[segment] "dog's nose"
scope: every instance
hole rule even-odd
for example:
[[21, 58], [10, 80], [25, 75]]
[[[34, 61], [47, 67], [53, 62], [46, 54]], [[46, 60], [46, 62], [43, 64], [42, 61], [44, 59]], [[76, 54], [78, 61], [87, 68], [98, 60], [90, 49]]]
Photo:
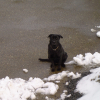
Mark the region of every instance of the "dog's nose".
[[54, 44], [57, 42], [53, 41], [53, 45]]
[[55, 41], [52, 42], [55, 43]]

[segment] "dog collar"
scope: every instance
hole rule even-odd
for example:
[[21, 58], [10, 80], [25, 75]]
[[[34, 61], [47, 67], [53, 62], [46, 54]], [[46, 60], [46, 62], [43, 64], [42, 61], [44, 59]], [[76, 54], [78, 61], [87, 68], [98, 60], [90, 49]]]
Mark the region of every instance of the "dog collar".
[[51, 46], [52, 50], [56, 51], [59, 47], [59, 46], [55, 49], [52, 48], [52, 46]]

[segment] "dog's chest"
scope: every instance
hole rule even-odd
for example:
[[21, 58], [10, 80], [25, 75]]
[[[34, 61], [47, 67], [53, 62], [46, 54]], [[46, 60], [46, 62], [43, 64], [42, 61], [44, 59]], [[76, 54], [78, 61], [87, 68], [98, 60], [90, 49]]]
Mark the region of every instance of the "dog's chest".
[[55, 62], [53, 63], [59, 63], [60, 59], [60, 56], [56, 53], [58, 52], [52, 52], [50, 58], [51, 59]]
[[59, 58], [59, 53], [55, 51], [52, 51], [51, 56], [51, 58]]

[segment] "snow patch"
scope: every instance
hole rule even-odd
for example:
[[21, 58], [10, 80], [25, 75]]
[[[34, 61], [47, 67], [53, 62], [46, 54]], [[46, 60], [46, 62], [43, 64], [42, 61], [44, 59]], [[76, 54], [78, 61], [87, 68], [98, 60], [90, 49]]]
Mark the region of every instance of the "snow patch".
[[92, 72], [91, 74], [84, 77], [79, 81], [76, 87], [76, 90], [74, 91], [84, 94], [81, 98], [77, 99], [80, 100], [100, 100], [100, 68], [95, 68], [97, 69], [93, 69], [89, 71]]
[[91, 29], [91, 32], [96, 32], [96, 30], [95, 29]]
[[42, 88], [38, 88], [36, 91], [36, 93], [39, 93], [49, 95], [49, 94], [54, 95], [57, 91], [59, 88], [59, 86], [51, 82], [46, 82], [48, 83], [43, 84]]
[[95, 27], [100, 28], [100, 26], [97, 26]]
[[23, 69], [24, 72], [27, 73], [28, 73], [28, 70], [27, 69]]
[[[54, 74], [50, 76], [48, 76], [50, 77], [43, 79], [47, 81], [45, 83], [42, 79], [38, 78], [34, 78], [30, 77], [28, 81], [25, 80], [20, 78], [10, 79], [8, 76], [4, 78], [0, 79], [0, 99], [3, 100], [27, 100], [29, 98], [33, 100], [36, 99], [36, 94], [40, 94], [39, 93], [43, 95], [55, 95], [57, 92], [59, 88], [59, 86], [58, 85], [54, 83], [55, 82], [60, 82], [60, 80], [66, 76], [69, 77], [75, 78], [80, 77], [81, 74], [76, 73], [75, 75], [73, 72], [66, 71], [63, 71], [63, 72], [56, 74]], [[66, 92], [66, 90], [63, 94], [63, 97], [61, 94], [61, 98], [63, 98], [66, 96], [64, 95]], [[50, 100], [48, 99], [50, 98], [46, 97], [47, 100]], [[48, 82], [49, 81], [54, 81], [54, 82]]]
[[47, 78], [44, 78], [45, 81], [59, 81], [66, 76], [68, 77], [72, 77], [72, 79], [73, 79], [77, 78], [81, 76], [82, 75], [78, 73], [74, 74], [73, 72], [65, 71], [60, 72], [62, 73], [54, 74], [52, 75]]
[[[29, 98], [33, 99], [31, 100], [36, 99], [36, 94], [38, 93], [47, 94], [54, 95], [57, 91], [59, 87], [59, 86], [53, 83], [44, 83], [43, 80], [39, 79], [41, 78], [36, 78], [32, 79], [31, 77], [28, 81], [26, 81], [20, 78], [11, 79], [7, 76], [6, 78], [2, 78], [0, 81], [0, 98], [3, 100], [25, 100]], [[39, 91], [39, 89], [41, 90], [43, 91]]]
[[100, 37], [100, 31], [99, 31], [96, 33], [97, 37]]
[[[85, 53], [85, 56], [84, 56], [81, 54], [80, 54], [75, 57], [73, 57], [73, 62], [72, 60], [73, 63], [71, 64], [78, 64], [76, 65], [87, 67], [85, 66], [92, 67], [96, 67], [93, 65], [99, 65], [100, 63], [100, 53], [96, 52], [94, 54], [90, 53]], [[65, 64], [67, 64], [66, 62]]]
[[62, 93], [60, 97], [61, 97], [61, 100], [64, 100], [67, 95], [65, 94], [67, 93]]
[[67, 81], [65, 85], [69, 85], [69, 81], [68, 83]]

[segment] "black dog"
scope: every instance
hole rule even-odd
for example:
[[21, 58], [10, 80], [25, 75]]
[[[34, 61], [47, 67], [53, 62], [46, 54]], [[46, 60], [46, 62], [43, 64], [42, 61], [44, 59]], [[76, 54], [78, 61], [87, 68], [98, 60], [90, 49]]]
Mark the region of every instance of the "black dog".
[[57, 70], [60, 71], [61, 70], [61, 66], [64, 67], [65, 67], [64, 61], [65, 62], [68, 56], [66, 52], [64, 52], [64, 48], [63, 50], [62, 46], [59, 42], [60, 38], [64, 38], [60, 35], [54, 34], [50, 34], [48, 37], [50, 38], [50, 42], [48, 46], [48, 59], [41, 59], [41, 58], [38, 60], [42, 61], [46, 61], [51, 62], [51, 65], [52, 71], [55, 71], [55, 65], [58, 65]]

